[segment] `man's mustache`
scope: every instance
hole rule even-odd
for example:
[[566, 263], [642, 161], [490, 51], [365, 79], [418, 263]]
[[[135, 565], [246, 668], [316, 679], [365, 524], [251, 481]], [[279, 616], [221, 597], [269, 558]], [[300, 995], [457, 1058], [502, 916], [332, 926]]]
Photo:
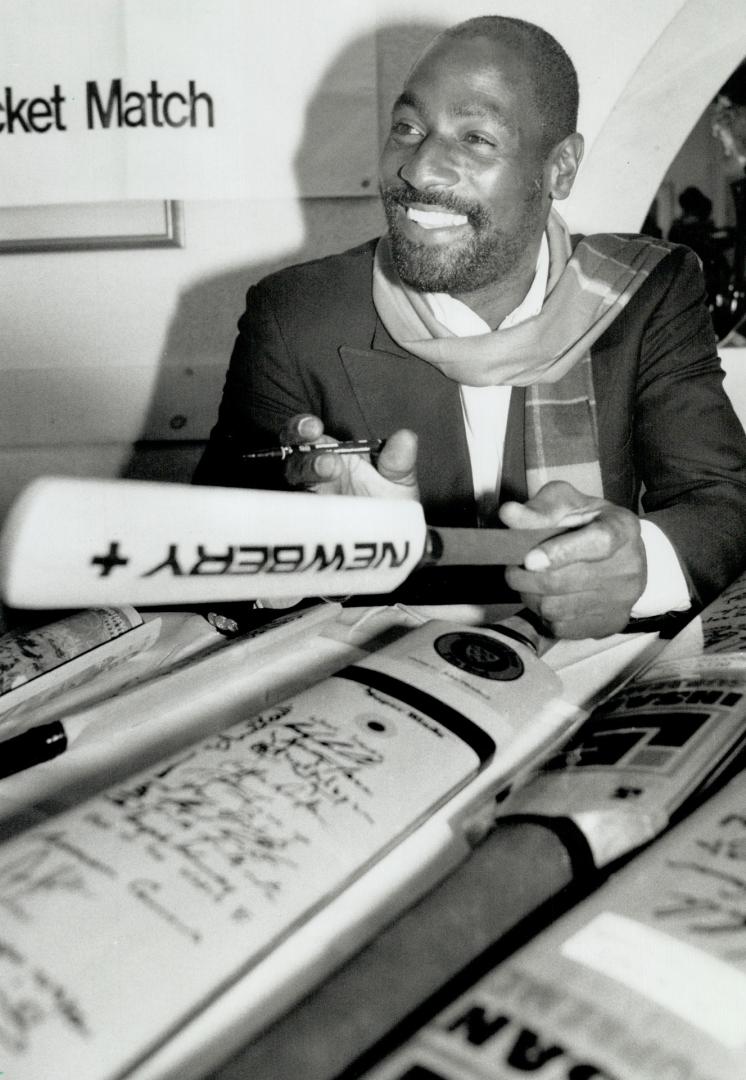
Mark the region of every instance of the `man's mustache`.
[[478, 228], [487, 222], [487, 214], [481, 205], [466, 201], [451, 193], [440, 193], [419, 190], [406, 183], [399, 185], [381, 186], [381, 196], [385, 207], [392, 207], [399, 205], [405, 207], [412, 204], [432, 206], [447, 212], [464, 215], [472, 226]]

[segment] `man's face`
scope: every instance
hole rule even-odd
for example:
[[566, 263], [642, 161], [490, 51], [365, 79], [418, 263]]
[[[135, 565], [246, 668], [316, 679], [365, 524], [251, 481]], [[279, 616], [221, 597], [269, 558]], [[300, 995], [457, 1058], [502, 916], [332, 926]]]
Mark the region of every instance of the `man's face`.
[[394, 261], [401, 279], [418, 290], [459, 294], [481, 289], [512, 274], [528, 256], [533, 260], [549, 207], [544, 178], [544, 156], [540, 121], [518, 59], [509, 49], [478, 38], [466, 40], [442, 40], [428, 51], [411, 74], [393, 110], [391, 130], [381, 158], [381, 192], [388, 223]]

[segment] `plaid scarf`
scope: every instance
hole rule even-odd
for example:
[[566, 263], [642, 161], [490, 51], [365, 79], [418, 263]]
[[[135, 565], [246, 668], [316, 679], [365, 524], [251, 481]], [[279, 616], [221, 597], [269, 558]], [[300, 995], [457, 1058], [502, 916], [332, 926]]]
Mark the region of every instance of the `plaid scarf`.
[[378, 314], [391, 337], [406, 350], [437, 367], [446, 376], [461, 384], [480, 386], [508, 384], [527, 387], [525, 409], [525, 455], [529, 498], [550, 480], [564, 479], [587, 495], [603, 495], [598, 449], [598, 436], [590, 348], [622, 310], [659, 261], [667, 255], [670, 247], [649, 238], [599, 234], [583, 238], [573, 252], [567, 226], [553, 208], [547, 223], [550, 264], [546, 297], [540, 314], [515, 326], [470, 337], [457, 337], [435, 319], [422, 295], [401, 281], [395, 269], [387, 236], [382, 237], [376, 248], [373, 276], [373, 299]]

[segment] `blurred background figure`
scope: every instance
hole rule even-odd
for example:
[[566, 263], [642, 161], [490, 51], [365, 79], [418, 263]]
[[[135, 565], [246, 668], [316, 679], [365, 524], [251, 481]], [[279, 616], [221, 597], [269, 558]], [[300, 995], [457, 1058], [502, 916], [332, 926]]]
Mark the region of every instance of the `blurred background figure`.
[[724, 296], [731, 280], [732, 266], [725, 253], [734, 245], [733, 229], [717, 227], [712, 217], [712, 200], [696, 186], [687, 186], [677, 198], [682, 213], [673, 221], [668, 234], [668, 240], [686, 245], [697, 254], [701, 261], [711, 307], [717, 306], [718, 297]]
[[712, 133], [720, 142], [728, 168], [730, 189], [734, 203], [736, 219], [731, 276], [726, 292], [719, 299], [713, 317], [718, 330], [717, 316], [724, 312], [724, 320], [727, 325], [724, 343], [743, 344], [746, 330], [746, 59], [721, 89], [712, 106]]

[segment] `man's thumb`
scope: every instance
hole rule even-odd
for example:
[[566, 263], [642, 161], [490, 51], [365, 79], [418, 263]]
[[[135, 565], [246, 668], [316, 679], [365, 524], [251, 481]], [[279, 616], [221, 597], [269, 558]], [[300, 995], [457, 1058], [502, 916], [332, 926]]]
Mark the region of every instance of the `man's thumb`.
[[382, 477], [391, 482], [413, 488], [417, 483], [416, 471], [417, 451], [418, 441], [415, 433], [407, 429], [401, 429], [387, 439], [378, 457], [376, 464], [378, 471]]

